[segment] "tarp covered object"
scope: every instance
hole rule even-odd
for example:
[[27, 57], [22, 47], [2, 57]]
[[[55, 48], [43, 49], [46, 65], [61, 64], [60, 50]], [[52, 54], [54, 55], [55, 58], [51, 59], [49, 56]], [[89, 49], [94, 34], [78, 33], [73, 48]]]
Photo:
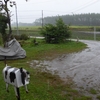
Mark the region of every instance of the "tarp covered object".
[[16, 39], [12, 39], [12, 40], [6, 43], [6, 47], [5, 48], [1, 47], [0, 48], [0, 60], [3, 60], [5, 57], [6, 55], [6, 59], [12, 59], [25, 58], [26, 56], [26, 51], [21, 47], [19, 43]]

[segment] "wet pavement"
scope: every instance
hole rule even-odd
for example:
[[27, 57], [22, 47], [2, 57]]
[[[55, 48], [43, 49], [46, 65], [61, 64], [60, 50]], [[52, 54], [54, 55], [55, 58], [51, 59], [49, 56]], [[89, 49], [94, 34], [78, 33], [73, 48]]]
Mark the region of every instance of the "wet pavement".
[[43, 66], [44, 67], [51, 71], [52, 73], [56, 73], [63, 79], [67, 79], [68, 76], [71, 77], [74, 82], [77, 86], [77, 87], [86, 89], [89, 88], [94, 88], [99, 89], [100, 85], [100, 42], [96, 41], [92, 41], [82, 40], [80, 40], [88, 45], [88, 46], [89, 47], [84, 50], [80, 52], [76, 53], [69, 54], [60, 56], [57, 58], [50, 61], [35, 61], [35, 60], [31, 62], [31, 66], [34, 66], [35, 64], [35, 67]]

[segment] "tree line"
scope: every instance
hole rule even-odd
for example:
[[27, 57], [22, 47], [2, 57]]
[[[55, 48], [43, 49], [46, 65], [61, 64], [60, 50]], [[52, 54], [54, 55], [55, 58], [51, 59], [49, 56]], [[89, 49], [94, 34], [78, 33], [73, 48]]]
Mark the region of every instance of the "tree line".
[[87, 14], [80, 14], [66, 15], [57, 16], [45, 17], [43, 19], [41, 18], [35, 20], [34, 25], [38, 26], [42, 25], [41, 24], [42, 21], [44, 25], [50, 23], [51, 24], [55, 24], [56, 20], [60, 17], [62, 18], [65, 24], [75, 25], [86, 26], [99, 26], [100, 24], [100, 14], [98, 13], [89, 13]]

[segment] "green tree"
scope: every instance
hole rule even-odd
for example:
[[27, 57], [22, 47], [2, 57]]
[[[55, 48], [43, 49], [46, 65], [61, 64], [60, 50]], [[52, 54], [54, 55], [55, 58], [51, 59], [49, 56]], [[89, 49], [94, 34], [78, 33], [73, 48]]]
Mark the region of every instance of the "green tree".
[[[11, 22], [11, 17], [10, 19], [11, 15], [9, 14], [11, 14], [10, 10], [8, 8], [8, 4], [10, 4], [10, 7], [16, 6], [16, 2], [15, 1], [7, 0], [0, 0], [0, 12], [1, 16], [0, 14], [1, 19], [0, 20], [0, 24], [3, 24], [0, 26], [4, 26], [5, 27], [1, 27], [0, 30], [1, 33], [4, 40], [3, 40], [5, 43], [7, 40], [8, 42], [11, 37], [12, 33]], [[8, 34], [5, 33], [5, 29], [7, 24], [8, 24], [9, 32]], [[5, 42], [4, 35], [6, 38], [7, 36], [6, 40]], [[3, 19], [2, 14], [5, 14], [3, 15], [4, 17]], [[27, 1], [29, 0], [25, 0]]]
[[[10, 3], [10, 6], [12, 7], [11, 3], [12, 3], [10, 0], [0, 0], [0, 13], [5, 15], [4, 16], [6, 16], [7, 20], [5, 21], [5, 19], [1, 17], [2, 19], [1, 20], [2, 20], [2, 23], [4, 25], [5, 22], [5, 25], [8, 24], [8, 28], [9, 28], [9, 33], [7, 34], [7, 33], [5, 33], [4, 31], [1, 31], [2, 33], [1, 33], [4, 40], [3, 40], [4, 42], [9, 41], [9, 40], [12, 34], [12, 29], [11, 28], [10, 10], [8, 9], [8, 3]], [[7, 37], [6, 39], [4, 39], [4, 37], [3, 36]], [[0, 27], [3, 28], [3, 27]], [[4, 30], [4, 29], [1, 29]], [[3, 35], [3, 34], [5, 34]], [[5, 41], [5, 40], [7, 40]], [[4, 21], [4, 22], [3, 21]], [[3, 33], [4, 32], [4, 33]]]
[[[6, 43], [7, 40], [8, 42], [11, 37], [12, 33], [11, 22], [11, 17], [10, 19], [11, 15], [9, 14], [11, 14], [10, 10], [8, 8], [8, 4], [10, 4], [10, 7], [16, 6], [16, 2], [15, 1], [7, 0], [0, 0], [0, 15], [1, 13], [0, 17], [1, 17], [0, 21], [1, 23], [0, 24], [3, 24], [0, 26], [5, 26], [0, 28], [1, 31], [0, 31], [3, 37], [3, 40], [5, 35], [6, 38], [7, 36], [6, 41], [4, 40]], [[7, 24], [8, 24], [9, 32], [7, 35], [5, 32], [5, 30], [4, 30]], [[5, 14], [3, 15], [4, 17], [3, 19], [2, 14]], [[27, 1], [29, 0], [25, 0]]]
[[66, 25], [60, 17], [59, 17], [58, 21], [57, 19], [55, 25], [49, 24], [46, 25], [42, 28], [40, 33], [45, 37], [45, 41], [48, 43], [60, 43], [65, 41], [66, 39], [71, 37], [71, 32], [69, 28], [70, 27]]
[[6, 39], [5, 36], [6, 38], [6, 34], [7, 22], [7, 17], [4, 15], [0, 13], [0, 32], [2, 36], [3, 42], [7, 41], [6, 40]]
[[0, 12], [5, 14], [7, 18], [7, 22], [9, 30], [8, 36], [7, 40], [9, 40], [9, 38], [10, 38], [12, 33], [11, 24], [10, 14], [10, 10], [8, 8], [8, 4], [9, 2], [11, 7], [12, 7], [11, 3], [13, 3], [9, 0], [0, 0]]

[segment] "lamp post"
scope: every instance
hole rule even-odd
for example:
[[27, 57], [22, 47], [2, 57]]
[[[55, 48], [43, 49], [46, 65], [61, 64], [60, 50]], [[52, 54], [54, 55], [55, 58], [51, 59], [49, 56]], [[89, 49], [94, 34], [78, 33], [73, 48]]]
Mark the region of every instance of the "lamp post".
[[15, 1], [11, 2], [10, 1], [10, 6], [14, 6], [13, 5], [15, 6], [16, 18], [16, 24], [17, 36], [19, 34], [18, 27], [18, 22], [17, 9], [17, 5]]

